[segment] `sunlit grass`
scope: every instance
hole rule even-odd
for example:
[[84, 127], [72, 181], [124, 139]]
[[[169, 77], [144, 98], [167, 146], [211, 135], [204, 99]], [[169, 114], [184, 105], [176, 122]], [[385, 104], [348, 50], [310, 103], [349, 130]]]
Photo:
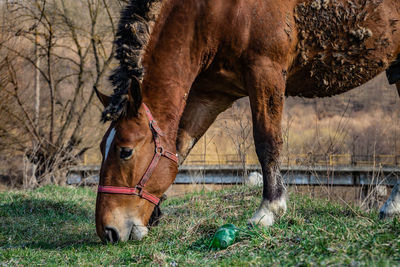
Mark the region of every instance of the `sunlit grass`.
[[378, 220], [377, 213], [366, 213], [356, 208], [337, 205], [321, 200], [316, 200], [291, 194], [287, 214], [269, 229], [253, 229], [246, 234], [242, 234], [234, 245], [223, 251], [209, 251], [208, 246], [213, 234], [218, 227], [226, 223], [232, 223], [244, 229], [247, 227], [247, 220], [255, 210], [260, 199], [260, 188], [237, 187], [217, 192], [190, 194], [180, 198], [171, 198], [163, 203], [164, 216], [160, 225], [150, 231], [149, 235], [141, 242], [136, 241], [115, 245], [103, 245], [95, 234], [94, 215], [95, 192], [88, 188], [72, 188], [50, 186], [31, 191], [17, 191], [0, 194], [0, 265], [129, 265], [138, 264], [161, 265], [238, 265], [324, 265], [328, 264], [343, 265], [398, 265], [400, 260], [400, 222], [396, 219], [383, 222]]

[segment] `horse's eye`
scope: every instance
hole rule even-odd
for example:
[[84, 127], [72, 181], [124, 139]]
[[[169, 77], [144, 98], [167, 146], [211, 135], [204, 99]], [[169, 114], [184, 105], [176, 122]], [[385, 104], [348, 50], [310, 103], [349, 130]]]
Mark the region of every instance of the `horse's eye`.
[[133, 153], [133, 149], [124, 147], [122, 147], [120, 151], [120, 158], [124, 160], [127, 160], [131, 158]]

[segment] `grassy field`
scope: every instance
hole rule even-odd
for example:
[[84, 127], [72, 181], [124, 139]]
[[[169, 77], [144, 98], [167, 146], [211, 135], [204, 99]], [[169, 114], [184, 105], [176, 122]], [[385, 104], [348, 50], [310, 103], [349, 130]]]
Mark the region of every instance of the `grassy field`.
[[287, 214], [269, 229], [253, 229], [248, 235], [242, 234], [234, 245], [223, 251], [209, 251], [208, 246], [212, 235], [219, 226], [225, 223], [233, 223], [241, 227], [246, 227], [246, 220], [254, 212], [260, 197], [260, 188], [236, 187], [232, 189], [210, 193], [193, 194], [178, 198], [171, 198], [163, 203], [164, 216], [160, 225], [152, 229], [143, 242], [133, 241], [124, 244], [112, 245], [103, 245], [95, 235], [94, 214], [95, 192], [88, 188], [72, 188], [49, 186], [32, 191], [17, 191], [0, 194], [0, 266], [17, 265], [132, 265], [136, 264], [161, 266], [214, 265], [228, 266], [279, 265], [369, 265], [386, 266], [400, 264], [400, 222], [396, 219], [383, 222], [378, 220], [377, 213], [366, 213], [351, 207], [332, 204], [328, 202], [295, 195], [291, 195]]

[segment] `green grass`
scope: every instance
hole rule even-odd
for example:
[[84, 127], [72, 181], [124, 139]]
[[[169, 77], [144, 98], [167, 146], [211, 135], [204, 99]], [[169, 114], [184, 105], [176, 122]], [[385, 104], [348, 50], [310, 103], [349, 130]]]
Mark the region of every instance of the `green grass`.
[[88, 188], [76, 188], [48, 186], [32, 191], [16, 191], [0, 194], [0, 266], [15, 265], [129, 265], [140, 264], [170, 266], [183, 265], [202, 266], [217, 265], [225, 266], [282, 265], [364, 265], [391, 266], [400, 264], [400, 222], [396, 219], [381, 222], [376, 212], [366, 213], [355, 208], [333, 204], [326, 201], [312, 199], [291, 194], [288, 209], [288, 213], [268, 229], [253, 229], [249, 235], [241, 235], [238, 241], [226, 250], [218, 251], [209, 251], [208, 246], [213, 234], [218, 227], [226, 223], [233, 223], [240, 227], [246, 227], [246, 221], [255, 210], [260, 199], [260, 188], [237, 187], [227, 190], [209, 193], [190, 194], [180, 198], [171, 198], [163, 203], [164, 216], [160, 225], [152, 229], [143, 241], [131, 241], [124, 244], [112, 245], [103, 245], [95, 234], [94, 216], [95, 192]]

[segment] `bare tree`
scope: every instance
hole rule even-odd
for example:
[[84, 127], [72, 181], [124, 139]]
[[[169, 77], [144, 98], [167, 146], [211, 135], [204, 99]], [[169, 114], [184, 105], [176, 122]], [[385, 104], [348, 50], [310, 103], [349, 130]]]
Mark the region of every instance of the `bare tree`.
[[248, 103], [248, 101], [243, 101], [243, 100], [234, 104], [231, 109], [227, 110], [228, 119], [224, 119], [224, 125], [226, 129], [227, 134], [235, 148], [239, 161], [242, 167], [243, 173], [246, 177], [247, 174], [246, 161], [248, 153], [253, 146], [252, 131], [252, 124], [251, 115]]
[[0, 112], [1, 113], [0, 150], [6, 150], [13, 155], [24, 154], [30, 163], [37, 165], [34, 175], [37, 179], [36, 184], [51, 182], [58, 182], [57, 171], [77, 162], [92, 144], [89, 138], [85, 138], [85, 131], [94, 131], [89, 128], [98, 123], [99, 111], [93, 104], [95, 89], [106, 86], [107, 75], [113, 60], [115, 25], [122, 4], [117, 1], [109, 0], [88, 0], [80, 1], [58, 0], [23, 0], [2, 4], [1, 8], [7, 12], [7, 21], [3, 26], [3, 30], [7, 37], [0, 45], [1, 52], [5, 54], [2, 71], [6, 73], [2, 81]]

